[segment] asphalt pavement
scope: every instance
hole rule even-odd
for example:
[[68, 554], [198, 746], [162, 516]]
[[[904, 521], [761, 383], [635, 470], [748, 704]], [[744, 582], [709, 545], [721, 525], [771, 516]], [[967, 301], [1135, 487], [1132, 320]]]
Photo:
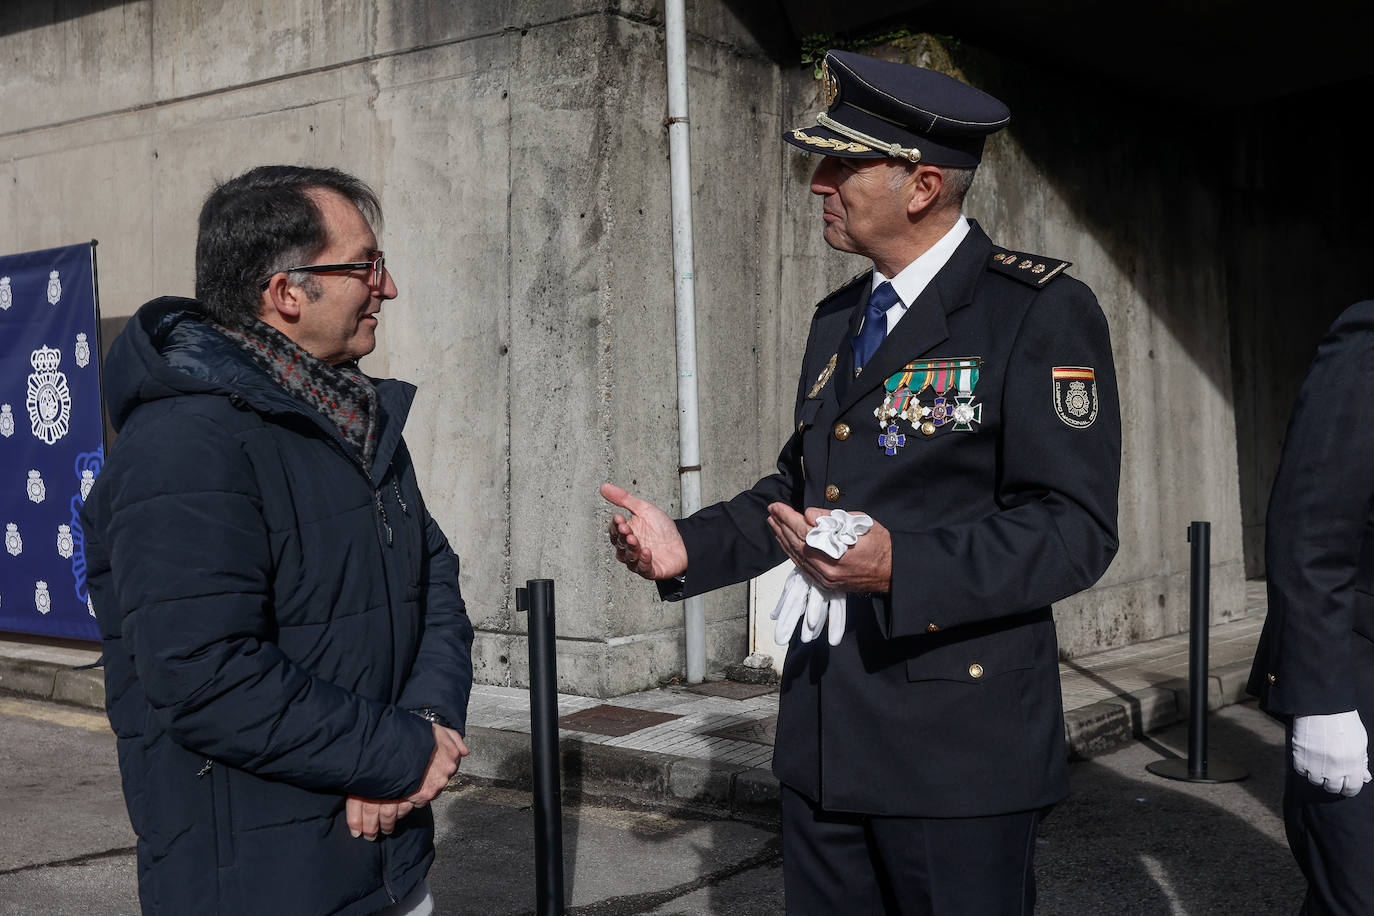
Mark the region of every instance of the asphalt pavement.
[[[1209, 758], [1249, 769], [1248, 779], [1224, 785], [1167, 781], [1144, 769], [1153, 760], [1186, 755], [1186, 726], [1178, 724], [1070, 767], [1072, 795], [1045, 819], [1038, 842], [1037, 865], [1041, 916], [1218, 916], [1261, 916], [1296, 913], [1304, 884], [1285, 847], [1281, 818], [1282, 729], [1248, 702], [1220, 709], [1209, 717]], [[0, 811], [7, 829], [0, 831], [0, 916], [127, 916], [138, 912], [132, 835], [123, 812], [112, 737], [99, 714], [34, 699], [0, 698]], [[582, 916], [627, 916], [631, 914], [753, 916], [784, 912], [777, 828], [667, 804], [636, 806], [587, 798], [564, 809], [565, 893], [570, 912]], [[535, 912], [533, 815], [529, 793], [466, 776], [436, 802], [438, 853], [429, 879], [442, 914], [516, 915]]]

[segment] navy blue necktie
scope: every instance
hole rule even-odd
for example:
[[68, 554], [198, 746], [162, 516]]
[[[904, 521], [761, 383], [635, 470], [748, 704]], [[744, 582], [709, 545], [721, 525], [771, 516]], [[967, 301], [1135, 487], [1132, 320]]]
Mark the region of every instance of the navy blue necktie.
[[885, 338], [887, 329], [887, 311], [899, 302], [899, 298], [890, 282], [884, 281], [872, 293], [864, 314], [863, 324], [859, 334], [852, 338], [851, 345], [853, 350], [855, 374], [857, 375]]

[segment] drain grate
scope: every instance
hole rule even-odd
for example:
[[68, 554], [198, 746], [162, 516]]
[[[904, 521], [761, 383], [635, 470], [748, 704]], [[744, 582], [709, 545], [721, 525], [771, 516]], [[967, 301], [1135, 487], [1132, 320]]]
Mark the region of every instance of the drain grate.
[[613, 737], [620, 737], [649, 727], [680, 718], [681, 715], [603, 704], [560, 717], [557, 722], [560, 728]]

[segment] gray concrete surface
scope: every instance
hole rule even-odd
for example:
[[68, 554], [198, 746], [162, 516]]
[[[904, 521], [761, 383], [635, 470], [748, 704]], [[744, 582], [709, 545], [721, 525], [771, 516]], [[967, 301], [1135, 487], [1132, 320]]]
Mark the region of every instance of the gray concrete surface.
[[[771, 771], [772, 744], [778, 704], [776, 691], [731, 696], [728, 683], [696, 687], [674, 686], [619, 696], [608, 703], [572, 694], [558, 695], [560, 757], [564, 790], [571, 797], [614, 798], [754, 821], [775, 819], [779, 787]], [[1071, 759], [1089, 759], [1129, 744], [1133, 737], [1186, 720], [1189, 708], [1189, 639], [1176, 635], [1060, 663], [1067, 745]], [[463, 772], [507, 786], [530, 786], [530, 693], [525, 689], [477, 685], [470, 701], [467, 738], [472, 750]], [[104, 708], [99, 670], [72, 670], [98, 660], [96, 650], [45, 645], [35, 640], [0, 639], [0, 693], [62, 702], [94, 711]], [[1208, 706], [1214, 709], [1241, 702], [1263, 615], [1258, 609], [1254, 615], [1212, 627], [1209, 636]], [[577, 717], [595, 707], [603, 724], [597, 727]], [[1262, 599], [1262, 584], [1252, 583], [1252, 599]], [[615, 727], [605, 727], [607, 714]]]
[[[379, 349], [365, 368], [418, 382], [422, 390], [407, 432], [430, 506], [464, 559], [464, 587], [478, 632], [476, 670], [483, 684], [526, 684], [524, 621], [512, 611], [512, 588], [531, 577], [558, 577], [562, 690], [604, 697], [650, 688], [683, 671], [681, 612], [613, 566], [599, 533], [607, 517], [595, 487], [612, 478], [671, 508], [677, 503], [676, 405], [661, 6], [648, 0], [422, 4], [385, 0], [250, 0], [236, 5], [84, 0], [60, 5], [9, 0], [0, 26], [0, 251], [23, 251], [97, 238], [107, 341], [144, 299], [191, 292], [194, 215], [211, 182], [265, 161], [305, 161], [347, 167], [376, 184], [388, 213], [381, 237], [402, 294], [382, 312]], [[928, 40], [875, 50], [951, 70], [1007, 99], [1017, 117], [992, 143], [966, 210], [1005, 245], [1074, 260], [1072, 273], [1095, 287], [1112, 326], [1125, 415], [1120, 555], [1098, 587], [1059, 606], [1060, 640], [1070, 657], [1182, 631], [1187, 620], [1185, 525], [1195, 517], [1213, 521], [1213, 609], [1218, 622], [1243, 615], [1239, 494], [1225, 279], [1219, 262], [1225, 194], [1191, 144], [1162, 144], [1135, 104], [960, 43]], [[727, 497], [769, 471], [789, 429], [796, 370], [813, 301], [865, 265], [826, 249], [806, 179], [814, 163], [777, 140], [819, 107], [819, 86], [791, 57], [774, 59], [779, 24], [764, 5], [708, 0], [689, 7], [704, 499]], [[710, 667], [737, 662], [746, 652], [744, 586], [716, 593], [707, 603]]]
[[[1218, 916], [1278, 916], [1295, 912], [1304, 886], [1284, 842], [1280, 813], [1282, 730], [1251, 703], [1229, 706], [1210, 717], [1210, 759], [1244, 766], [1251, 775], [1240, 783], [1204, 785], [1167, 781], [1146, 772], [1146, 763], [1186, 753], [1186, 728], [1179, 724], [1070, 768], [1071, 796], [1047, 817], [1037, 841], [1038, 912], [1046, 916]], [[113, 738], [95, 713], [30, 699], [0, 699], [0, 810], [8, 829], [0, 833], [0, 913], [4, 916], [126, 916], [137, 912], [134, 856], [113, 761]], [[758, 916], [783, 912], [779, 844], [774, 827], [706, 816], [663, 801], [651, 808], [590, 800], [564, 807], [565, 890], [571, 913], [603, 916], [642, 914]], [[437, 801], [438, 854], [429, 878], [442, 913], [532, 914], [534, 910], [531, 796], [468, 776]]]

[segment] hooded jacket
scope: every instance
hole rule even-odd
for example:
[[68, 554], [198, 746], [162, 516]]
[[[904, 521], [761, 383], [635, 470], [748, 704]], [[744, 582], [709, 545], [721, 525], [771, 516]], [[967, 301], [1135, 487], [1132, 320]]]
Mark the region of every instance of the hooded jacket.
[[145, 914], [225, 913], [360, 914], [378, 911], [418, 887], [433, 858], [431, 809], [417, 809], [377, 842], [351, 837], [344, 819], [345, 797], [400, 798], [418, 789], [434, 748], [432, 726], [410, 710], [430, 707], [462, 733], [470, 688], [472, 631], [458, 587], [459, 561], [424, 506], [402, 431], [415, 388], [393, 380], [376, 380], [380, 412], [375, 459], [367, 468], [327, 419], [291, 396], [225, 337], [200, 320], [193, 301], [168, 297], [145, 304], [111, 347], [104, 374], [107, 403], [119, 437], [81, 513], [90, 589], [104, 644], [107, 712], [116, 735], [126, 804], [138, 839], [140, 897]]

